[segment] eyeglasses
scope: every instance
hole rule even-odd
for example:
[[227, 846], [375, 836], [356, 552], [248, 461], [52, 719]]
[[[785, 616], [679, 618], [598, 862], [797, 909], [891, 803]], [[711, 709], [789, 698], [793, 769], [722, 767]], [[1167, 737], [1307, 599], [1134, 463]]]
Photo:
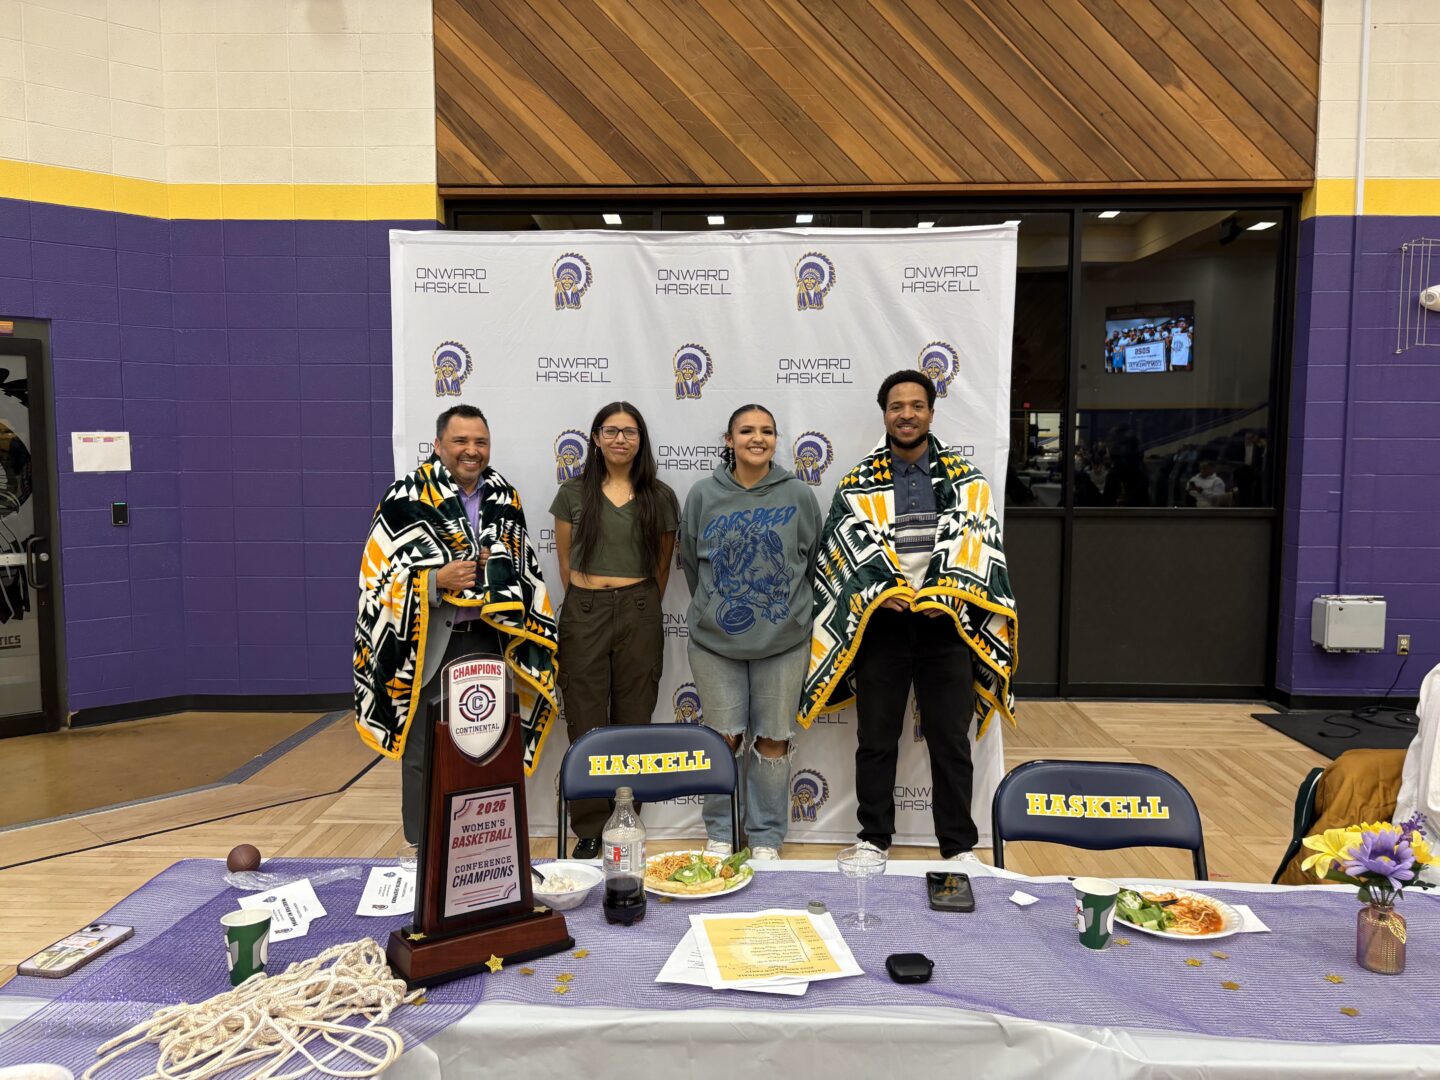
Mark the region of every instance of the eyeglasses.
[[613, 441], [623, 436], [627, 440], [636, 440], [639, 435], [639, 430], [635, 427], [625, 427], [605, 426], [600, 429], [600, 434], [605, 440]]

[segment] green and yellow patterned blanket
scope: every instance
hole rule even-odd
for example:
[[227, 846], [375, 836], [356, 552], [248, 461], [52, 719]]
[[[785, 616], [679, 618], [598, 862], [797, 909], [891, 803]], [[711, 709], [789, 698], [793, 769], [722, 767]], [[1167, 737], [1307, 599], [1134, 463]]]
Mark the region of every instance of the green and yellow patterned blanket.
[[891, 597], [900, 598], [914, 611], [942, 610], [952, 618], [974, 655], [976, 736], [982, 736], [997, 713], [1014, 724], [1012, 684], [1017, 656], [1017, 618], [991, 488], [978, 468], [930, 435], [929, 452], [938, 519], [936, 541], [922, 587], [917, 591], [905, 576], [894, 545], [895, 502], [890, 450], [884, 443], [845, 475], [836, 489], [823, 534], [815, 584], [816, 608], [811, 657], [798, 719], [805, 728], [819, 715], [851, 705], [855, 696], [851, 667], [873, 612]]
[[557, 708], [555, 691], [557, 627], [517, 492], [496, 470], [483, 472], [479, 537], [471, 525], [450, 472], [434, 456], [390, 487], [378, 504], [362, 560], [354, 652], [356, 725], [363, 740], [385, 756], [400, 757], [421, 696], [430, 609], [428, 601], [429, 575], [452, 559], [476, 559], [482, 549], [488, 552], [482, 580], [464, 592], [440, 594], [454, 605], [479, 608], [480, 617], [499, 632], [520, 701], [526, 774], [533, 772]]

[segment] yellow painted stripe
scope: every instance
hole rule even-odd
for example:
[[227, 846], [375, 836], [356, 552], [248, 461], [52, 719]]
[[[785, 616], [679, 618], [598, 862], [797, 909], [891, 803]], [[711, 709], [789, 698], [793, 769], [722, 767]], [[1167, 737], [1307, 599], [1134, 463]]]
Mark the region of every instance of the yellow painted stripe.
[[0, 159], [0, 197], [169, 219], [372, 220], [438, 220], [440, 204], [435, 184], [354, 185], [258, 184], [171, 184], [5, 159]]
[[[1367, 178], [1365, 182], [1364, 211], [1367, 215], [1388, 216], [1440, 216], [1440, 178], [1401, 179], [1389, 178]], [[1353, 178], [1318, 179], [1314, 188], [1306, 192], [1302, 200], [1302, 217], [1323, 216], [1350, 216], [1354, 214], [1355, 184]]]

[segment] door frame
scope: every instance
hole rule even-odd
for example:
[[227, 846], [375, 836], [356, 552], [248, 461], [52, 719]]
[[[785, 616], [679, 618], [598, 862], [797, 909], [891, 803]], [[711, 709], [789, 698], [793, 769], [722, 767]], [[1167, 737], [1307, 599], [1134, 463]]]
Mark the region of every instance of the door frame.
[[37, 337], [0, 337], [0, 355], [20, 355], [26, 359], [30, 425], [29, 446], [35, 485], [31, 497], [36, 536], [43, 538], [42, 552], [50, 557], [43, 563], [42, 588], [31, 587], [32, 611], [36, 615], [40, 636], [39, 649], [41, 692], [41, 710], [0, 719], [0, 738], [60, 730], [63, 726], [63, 691], [60, 681], [61, 593], [55, 459], [52, 416], [53, 402], [50, 395], [45, 343]]

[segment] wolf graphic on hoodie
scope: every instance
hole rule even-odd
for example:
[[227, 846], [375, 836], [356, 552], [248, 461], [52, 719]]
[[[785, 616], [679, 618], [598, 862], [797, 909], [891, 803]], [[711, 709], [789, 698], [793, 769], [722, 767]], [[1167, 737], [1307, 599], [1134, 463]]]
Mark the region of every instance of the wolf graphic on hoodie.
[[773, 464], [769, 473], [750, 489], [742, 487], [728, 470], [696, 485], [687, 497], [681, 532], [681, 564], [693, 593], [688, 618], [690, 635], [699, 645], [735, 659], [757, 659], [787, 651], [806, 638], [813, 612], [812, 569], [822, 521], [814, 493], [787, 470]]

